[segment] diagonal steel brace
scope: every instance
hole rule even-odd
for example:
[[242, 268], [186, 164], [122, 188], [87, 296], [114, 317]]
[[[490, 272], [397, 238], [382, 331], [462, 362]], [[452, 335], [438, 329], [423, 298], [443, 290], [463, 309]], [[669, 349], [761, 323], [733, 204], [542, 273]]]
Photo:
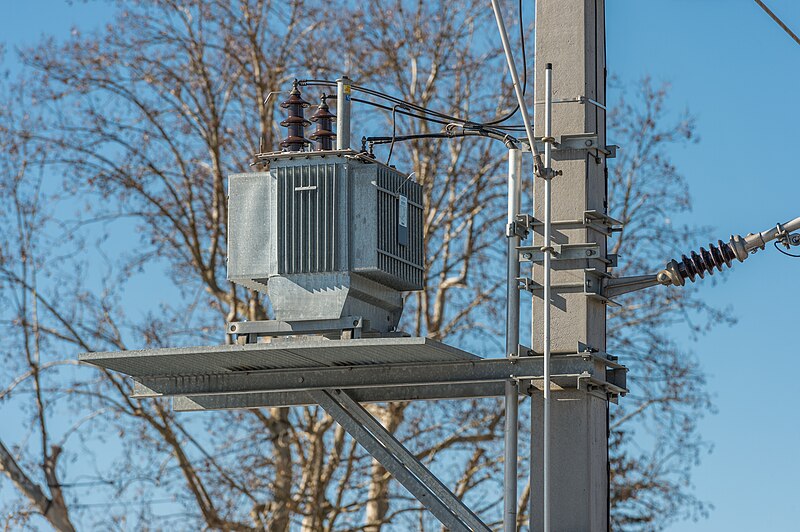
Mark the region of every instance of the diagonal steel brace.
[[476, 531], [487, 532], [491, 530], [422, 464], [389, 432], [357, 402], [344, 391], [337, 389], [308, 391], [312, 399], [326, 410], [344, 429], [378, 461], [448, 529], [454, 531]]

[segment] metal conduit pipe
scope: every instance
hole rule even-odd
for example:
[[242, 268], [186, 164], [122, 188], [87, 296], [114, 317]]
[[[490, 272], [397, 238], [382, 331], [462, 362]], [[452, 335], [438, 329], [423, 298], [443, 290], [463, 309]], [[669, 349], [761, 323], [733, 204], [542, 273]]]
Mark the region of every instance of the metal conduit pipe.
[[524, 99], [522, 88], [510, 45], [508, 35], [499, 6], [498, 0], [491, 0], [492, 7], [500, 35], [504, 52], [509, 69], [519, 108], [520, 113], [522, 117], [529, 145], [534, 158], [534, 163], [535, 173], [540, 176], [545, 172], [545, 167], [542, 163], [541, 157], [536, 146], [533, 127], [530, 118]]
[[[516, 252], [521, 240], [515, 228], [517, 215], [520, 211], [521, 197], [521, 151], [517, 149], [509, 149], [508, 190], [508, 201], [506, 235], [507, 239], [507, 305], [505, 350], [507, 359], [516, 356], [519, 343], [520, 294], [517, 281], [520, 271], [519, 259]], [[505, 384], [504, 479], [504, 532], [516, 532], [517, 510], [518, 444], [518, 410], [519, 392], [518, 383], [510, 378]]]
[[337, 119], [336, 142], [336, 150], [342, 150], [349, 149], [351, 137], [350, 127], [351, 113], [351, 87], [352, 81], [346, 76], [342, 76], [337, 82]]

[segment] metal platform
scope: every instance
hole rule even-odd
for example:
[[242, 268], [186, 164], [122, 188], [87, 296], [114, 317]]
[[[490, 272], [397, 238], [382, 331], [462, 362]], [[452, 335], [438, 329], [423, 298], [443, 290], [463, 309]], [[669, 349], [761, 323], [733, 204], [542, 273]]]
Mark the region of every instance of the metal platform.
[[80, 356], [81, 361], [126, 374], [135, 378], [165, 375], [198, 375], [221, 374], [246, 371], [259, 371], [285, 369], [303, 369], [400, 363], [418, 363], [463, 360], [479, 360], [477, 356], [426, 338], [411, 337], [332, 340], [316, 337], [276, 339], [270, 343], [153, 349], [131, 351], [87, 353]]
[[[525, 394], [542, 383], [543, 357], [537, 356], [486, 359], [426, 338], [396, 337], [349, 339], [326, 339], [318, 336], [275, 338], [269, 343], [141, 350], [82, 354], [80, 361], [130, 375], [134, 380], [134, 398], [172, 397], [174, 410], [189, 411], [319, 404], [450, 530], [489, 532], [489, 528], [400, 443], [359, 403], [504, 396], [505, 383], [511, 380], [521, 384], [518, 392]], [[625, 392], [625, 369], [604, 354], [587, 352], [553, 356], [551, 363], [551, 387], [584, 389], [610, 399]], [[520, 347], [519, 353], [529, 354], [528, 348]]]
[[[467, 352], [426, 338], [380, 338], [332, 340], [315, 338], [279, 338], [270, 343], [158, 349], [82, 354], [81, 361], [126, 374], [134, 378], [134, 398], [172, 396], [175, 410], [232, 409], [316, 404], [308, 391], [341, 388], [359, 402], [375, 402], [503, 396], [505, 380], [523, 380], [537, 384], [544, 372], [542, 356], [524, 356], [512, 359], [500, 358], [483, 359]], [[551, 364], [552, 382], [554, 387], [595, 389], [612, 397], [625, 392], [625, 375], [618, 365], [601, 353], [578, 353], [554, 356]]]

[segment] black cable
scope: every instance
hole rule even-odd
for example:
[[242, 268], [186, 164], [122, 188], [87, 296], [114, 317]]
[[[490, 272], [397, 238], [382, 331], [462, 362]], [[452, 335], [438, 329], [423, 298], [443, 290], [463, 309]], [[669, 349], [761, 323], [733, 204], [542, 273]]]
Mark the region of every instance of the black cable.
[[[504, 126], [499, 125], [513, 117], [519, 110], [519, 102], [516, 103], [514, 108], [504, 116], [493, 119], [486, 122], [475, 122], [426, 108], [376, 90], [353, 84], [351, 88], [388, 101], [394, 104], [392, 107], [384, 106], [368, 100], [354, 98], [350, 100], [392, 111], [392, 124], [393, 133], [392, 138], [396, 138], [396, 114], [398, 113], [415, 118], [445, 125], [455, 122], [461, 124], [467, 129], [492, 133], [504, 138], [510, 136], [504, 131], [524, 131], [524, 126], [520, 125]], [[519, 0], [518, 8], [519, 12], [519, 29], [523, 67], [523, 97], [527, 91], [527, 75], [526, 44], [523, 19], [523, 1]], [[307, 79], [299, 81], [302, 86], [336, 86], [337, 82], [317, 79]], [[392, 141], [387, 162], [388, 166], [393, 151], [394, 143]], [[432, 118], [411, 113], [412, 109], [424, 115], [431, 115], [438, 118]], [[493, 131], [486, 129], [486, 126], [498, 126]], [[407, 109], [408, 113], [400, 109]]]
[[444, 132], [436, 133], [414, 134], [390, 137], [365, 137], [364, 141], [376, 145], [413, 140], [427, 139], [464, 138], [464, 137], [477, 136], [487, 138], [504, 142], [506, 144], [519, 144], [519, 140], [511, 135], [476, 129], [477, 130], [468, 130], [457, 132]]
[[396, 116], [398, 108], [398, 104], [392, 107], [392, 138], [389, 151], [387, 158], [386, 165], [389, 166], [392, 155], [395, 142], [396, 134]]
[[[419, 115], [403, 110], [398, 104], [396, 113], [414, 118], [439, 124], [447, 125], [453, 122]], [[352, 97], [351, 100], [352, 101], [369, 105], [388, 111], [392, 111], [395, 107], [379, 104], [379, 103], [368, 100]]]
[[[519, 0], [519, 29], [521, 44], [521, 52], [523, 64], [523, 85], [522, 92], [524, 98], [527, 88], [527, 80], [528, 76], [526, 54], [526, 44], [524, 32], [523, 17], [523, 0]], [[496, 125], [506, 121], [513, 117], [519, 110], [519, 102], [517, 102], [514, 108], [505, 116], [483, 123], [483, 125]]]
[[800, 258], [800, 254], [793, 254], [788, 252], [784, 250], [779, 247], [779, 243], [780, 242], [777, 241], [773, 242], [773, 243], [776, 249], [781, 253], [787, 256], [795, 258]]

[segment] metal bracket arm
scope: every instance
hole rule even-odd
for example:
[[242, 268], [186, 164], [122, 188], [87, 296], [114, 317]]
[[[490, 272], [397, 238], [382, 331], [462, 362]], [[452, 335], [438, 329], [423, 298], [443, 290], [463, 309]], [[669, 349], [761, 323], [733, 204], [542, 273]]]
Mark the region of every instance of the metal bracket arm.
[[318, 390], [308, 392], [312, 399], [321, 406], [362, 446], [375, 458], [449, 530], [458, 531], [490, 531], [489, 527], [485, 524], [468, 508], [434, 475], [366, 410], [343, 390]]
[[650, 275], [635, 276], [615, 278], [608, 278], [604, 280], [603, 287], [603, 293], [606, 297], [610, 298], [651, 287], [660, 284], [656, 274]]

